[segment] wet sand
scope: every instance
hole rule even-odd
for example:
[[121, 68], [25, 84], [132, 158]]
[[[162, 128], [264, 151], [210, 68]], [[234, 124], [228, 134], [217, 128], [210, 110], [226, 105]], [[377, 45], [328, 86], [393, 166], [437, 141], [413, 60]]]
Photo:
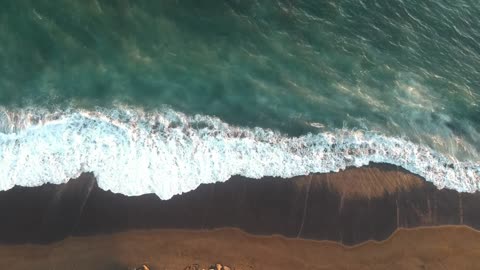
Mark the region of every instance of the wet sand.
[[440, 190], [420, 177], [394, 166], [379, 163], [360, 168], [352, 168], [336, 173], [318, 174], [288, 179], [268, 177], [258, 180], [236, 176], [223, 183], [201, 185], [197, 189], [164, 201], [152, 194], [130, 197], [99, 189], [94, 176], [88, 173], [61, 185], [49, 184], [34, 188], [18, 187], [0, 193], [0, 269], [126, 269], [144, 263], [151, 265], [152, 269], [184, 269], [189, 265], [198, 264], [204, 267], [219, 262], [237, 269], [477, 269], [480, 262], [480, 233], [471, 228], [480, 229], [480, 193], [462, 193], [445, 189]]
[[279, 234], [287, 237], [335, 241], [349, 246], [371, 240], [386, 240], [397, 228], [414, 228], [422, 226], [453, 225], [465, 225], [480, 229], [480, 193], [461, 193], [445, 189], [440, 190], [425, 180], [398, 167], [381, 164], [374, 164], [363, 168], [351, 168], [338, 173], [318, 174], [290, 179], [267, 177], [260, 179], [250, 179], [236, 176], [226, 182], [202, 185], [190, 192], [176, 196], [164, 202], [152, 194], [130, 197], [101, 190], [91, 174], [86, 174], [63, 185], [47, 185], [32, 188], [18, 187], [0, 193], [0, 243], [49, 243], [61, 240], [69, 236], [88, 236], [103, 233], [112, 233], [138, 229], [180, 229], [201, 230], [232, 227], [257, 235]]
[[199, 264], [202, 268], [218, 262], [236, 269], [391, 269], [477, 269], [480, 264], [480, 233], [464, 226], [444, 226], [413, 229], [402, 229], [393, 234], [388, 240], [381, 242], [369, 241], [353, 247], [347, 247], [334, 242], [291, 239], [280, 236], [254, 236], [236, 229], [222, 229], [210, 231], [166, 230], [131, 231], [113, 234], [82, 237], [70, 237], [62, 241], [47, 245], [14, 245], [0, 246], [0, 268], [12, 270], [33, 269], [95, 269], [115, 270], [126, 269], [146, 263], [154, 270], [162, 269], [186, 269], [188, 265]]

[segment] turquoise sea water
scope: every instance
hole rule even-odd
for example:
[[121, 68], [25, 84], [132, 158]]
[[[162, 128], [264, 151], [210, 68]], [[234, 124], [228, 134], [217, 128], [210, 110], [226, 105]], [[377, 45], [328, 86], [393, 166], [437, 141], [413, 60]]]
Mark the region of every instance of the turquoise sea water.
[[[0, 12], [0, 162], [6, 180], [0, 187], [6, 189], [15, 184], [34, 185], [45, 182], [62, 182], [84, 170], [94, 170], [104, 188], [131, 194], [154, 192], [164, 197], [193, 188], [200, 183], [226, 180], [232, 173], [257, 177], [268, 175], [288, 176], [334, 170], [375, 161], [389, 162], [406, 167], [441, 186], [473, 191], [480, 186], [480, 6], [477, 1], [415, 1], [411, 0], [377, 1], [346, 0], [342, 1], [100, 1], [19, 1], [2, 2]], [[133, 172], [108, 175], [104, 171], [126, 166]], [[142, 184], [124, 187], [126, 179], [138, 178]], [[226, 170], [222, 164], [239, 163], [238, 168]], [[273, 153], [272, 164], [266, 164], [267, 153]], [[191, 181], [201, 170], [210, 172]], [[129, 157], [118, 164], [118, 156]], [[331, 157], [318, 152], [334, 152]], [[29, 165], [28, 173], [19, 171]], [[183, 176], [180, 170], [192, 172]], [[380, 153], [367, 153], [376, 148]], [[190, 161], [198, 154], [198, 162]]]

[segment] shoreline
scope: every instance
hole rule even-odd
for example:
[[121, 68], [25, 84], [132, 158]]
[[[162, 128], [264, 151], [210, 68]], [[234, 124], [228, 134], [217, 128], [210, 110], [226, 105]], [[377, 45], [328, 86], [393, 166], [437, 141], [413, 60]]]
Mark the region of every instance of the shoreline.
[[366, 245], [381, 245], [387, 243], [393, 239], [399, 234], [407, 234], [413, 232], [421, 232], [433, 230], [443, 231], [446, 230], [464, 230], [480, 235], [480, 231], [469, 226], [463, 225], [441, 225], [437, 226], [421, 226], [413, 228], [397, 228], [388, 238], [381, 240], [369, 240], [353, 245], [346, 245], [336, 241], [328, 240], [308, 239], [304, 238], [288, 237], [278, 234], [267, 235], [251, 234], [239, 228], [233, 227], [226, 227], [200, 230], [186, 229], [134, 229], [125, 231], [121, 231], [113, 233], [101, 233], [93, 235], [83, 236], [69, 236], [59, 241], [47, 244], [37, 243], [13, 244], [0, 244], [0, 248], [9, 246], [14, 247], [26, 246], [39, 247], [53, 245], [61, 245], [62, 242], [74, 240], [74, 241], [91, 238], [106, 238], [133, 234], [146, 235], [159, 233], [172, 234], [204, 234], [227, 233], [234, 232], [250, 238], [259, 239], [275, 239], [277, 238], [288, 241], [295, 241], [313, 244], [325, 244], [338, 246], [345, 250], [351, 250], [359, 248]]
[[[46, 183], [60, 184], [79, 176], [79, 172], [93, 172], [98, 178], [98, 184], [102, 189], [129, 195], [156, 193], [161, 199], [169, 199], [173, 196], [196, 189], [200, 183], [224, 182], [236, 174], [257, 179], [266, 176], [277, 176], [288, 178], [303, 174], [336, 172], [350, 166], [367, 165], [371, 162], [395, 164], [420, 175], [440, 188], [445, 187], [467, 192], [477, 192], [480, 178], [476, 156], [452, 156], [441, 147], [421, 143], [413, 138], [399, 137], [366, 130], [348, 129], [330, 129], [296, 136], [292, 136], [266, 128], [234, 126], [213, 116], [203, 115], [187, 115], [181, 112], [167, 109], [145, 114], [141, 109], [87, 111], [78, 110], [51, 113], [41, 110], [34, 113], [35, 118], [31, 120], [30, 111], [6, 112], [6, 125], [10, 130], [3, 135], [2, 151], [7, 159], [0, 165], [1, 189], [6, 190], [16, 185], [37, 186]], [[31, 150], [36, 147], [43, 149], [41, 154]], [[33, 164], [32, 169], [25, 170], [25, 164]], [[98, 142], [107, 140], [107, 145]], [[62, 151], [58, 151], [58, 145], [62, 146]], [[134, 182], [128, 179], [139, 178]]]

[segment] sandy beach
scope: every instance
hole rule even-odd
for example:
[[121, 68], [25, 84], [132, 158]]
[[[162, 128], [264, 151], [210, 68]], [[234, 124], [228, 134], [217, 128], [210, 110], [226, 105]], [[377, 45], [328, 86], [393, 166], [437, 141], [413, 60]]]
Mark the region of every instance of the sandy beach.
[[0, 268], [5, 269], [98, 269], [113, 270], [130, 269], [145, 263], [153, 270], [164, 269], [185, 269], [196, 264], [201, 268], [205, 268], [215, 263], [221, 263], [235, 269], [393, 269], [477, 269], [480, 264], [480, 233], [464, 226], [445, 226], [443, 227], [399, 230], [388, 240], [381, 242], [370, 241], [353, 247], [347, 247], [334, 242], [293, 239], [277, 236], [254, 236], [235, 229], [223, 229], [208, 231], [164, 230], [132, 231], [108, 235], [101, 235], [85, 237], [70, 237], [62, 241], [48, 245], [22, 245], [0, 246]]
[[204, 267], [219, 261], [236, 269], [443, 269], [473, 269], [480, 261], [480, 234], [474, 230], [480, 227], [479, 211], [480, 193], [460, 193], [452, 190], [438, 189], [432, 184], [398, 167], [382, 164], [374, 164], [363, 168], [352, 168], [336, 173], [318, 174], [288, 179], [265, 177], [260, 180], [235, 177], [223, 183], [201, 185], [195, 190], [164, 201], [152, 194], [130, 197], [99, 189], [93, 175], [85, 174], [62, 185], [46, 185], [31, 188], [17, 187], [0, 193], [0, 267], [11, 269], [108, 269], [126, 269], [146, 262], [154, 269], [184, 269], [189, 265], [198, 264]]

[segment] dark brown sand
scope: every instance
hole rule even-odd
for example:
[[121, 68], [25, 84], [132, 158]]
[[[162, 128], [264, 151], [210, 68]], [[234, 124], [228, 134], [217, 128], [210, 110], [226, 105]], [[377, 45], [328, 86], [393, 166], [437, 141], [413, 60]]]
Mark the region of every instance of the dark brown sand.
[[[189, 265], [197, 263], [204, 266], [218, 262], [241, 269], [480, 269], [480, 233], [471, 228], [480, 229], [480, 193], [467, 194], [445, 189], [440, 190], [425, 180], [398, 167], [381, 164], [375, 164], [361, 168], [351, 168], [338, 173], [321, 174], [285, 179], [268, 177], [258, 180], [236, 176], [224, 183], [202, 185], [195, 190], [164, 201], [152, 194], [130, 197], [101, 190], [92, 174], [86, 174], [63, 185], [47, 185], [32, 188], [18, 187], [0, 193], [0, 269], [127, 269], [137, 264], [148, 263], [155, 269], [184, 269]], [[380, 243], [371, 240], [386, 240]]]
[[287, 237], [335, 241], [348, 245], [358, 244], [370, 240], [385, 240], [398, 228], [415, 228], [421, 226], [454, 225], [466, 225], [480, 230], [480, 193], [468, 194], [445, 189], [441, 190], [417, 176], [397, 167], [379, 164], [360, 168], [353, 168], [337, 173], [319, 174], [291, 179], [266, 177], [260, 180], [235, 177], [224, 183], [202, 185], [195, 190], [164, 201], [152, 194], [135, 197], [128, 197], [99, 189], [93, 176], [88, 173], [63, 185], [48, 185], [32, 188], [19, 187], [0, 193], [0, 243], [50, 243], [71, 236], [84, 236], [138, 229], [181, 229], [200, 230], [230, 227], [238, 228], [252, 234], [263, 235], [279, 234]]
[[70, 237], [59, 242], [48, 245], [14, 245], [0, 246], [0, 269], [18, 270], [67, 269], [115, 270], [128, 269], [146, 262], [152, 270], [167, 269], [185, 269], [188, 265], [199, 264], [202, 268], [217, 262], [227, 265], [234, 269], [365, 269], [403, 269], [407, 270], [424, 269], [480, 269], [480, 233], [465, 226], [443, 226], [399, 230], [388, 240], [381, 242], [369, 241], [353, 247], [347, 247], [334, 242], [293, 239], [280, 236], [254, 236], [235, 229], [223, 229], [208, 231], [164, 230], [134, 231], [105, 235], [82, 237]]

